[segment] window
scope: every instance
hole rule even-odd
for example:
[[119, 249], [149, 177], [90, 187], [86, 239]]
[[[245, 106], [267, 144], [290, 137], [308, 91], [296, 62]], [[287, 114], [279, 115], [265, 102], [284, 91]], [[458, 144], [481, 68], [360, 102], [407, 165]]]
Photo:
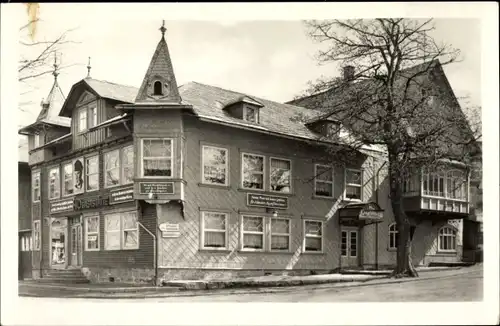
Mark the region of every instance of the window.
[[31, 233], [27, 233], [25, 234], [24, 234], [19, 238], [20, 242], [20, 250], [24, 252], [32, 251], [33, 250], [32, 243], [32, 237]]
[[91, 217], [86, 217], [85, 222], [85, 250], [88, 251], [98, 251], [99, 249], [99, 216], [89, 216]]
[[425, 172], [423, 175], [424, 180], [423, 181], [423, 194], [426, 195], [441, 197], [445, 197], [445, 188], [444, 184], [445, 180], [444, 175], [439, 173], [431, 173]]
[[356, 231], [350, 231], [350, 251], [349, 253], [350, 257], [357, 257], [357, 236], [358, 232]]
[[244, 112], [243, 116], [245, 121], [256, 123], [259, 123], [259, 112], [257, 108], [251, 107], [247, 105], [245, 105], [244, 108]]
[[71, 162], [70, 163], [64, 164], [63, 167], [63, 196], [67, 196], [72, 195], [74, 191], [73, 186], [73, 166]]
[[105, 153], [104, 157], [105, 167], [105, 187], [109, 187], [119, 185], [120, 181], [120, 173], [119, 150], [115, 150], [110, 152]]
[[362, 170], [346, 169], [345, 172], [345, 199], [348, 200], [358, 200], [358, 201], [362, 200]]
[[322, 197], [333, 197], [333, 168], [329, 166], [322, 165], [316, 164], [315, 167], [315, 195]]
[[455, 199], [466, 200], [466, 193], [465, 189], [466, 181], [465, 173], [461, 171], [456, 170], [447, 172], [447, 197]]
[[451, 227], [445, 226], [446, 227], [442, 227], [439, 231], [438, 240], [438, 245], [439, 251], [446, 251], [455, 252], [456, 250], [456, 230]]
[[172, 177], [173, 173], [173, 139], [142, 139], [142, 152], [143, 168], [142, 172], [144, 177]]
[[121, 213], [105, 214], [105, 250], [114, 250], [139, 249], [139, 232], [136, 214], [136, 212], [125, 212]]
[[104, 157], [105, 171], [105, 187], [112, 187], [117, 185], [121, 185], [128, 184], [133, 182], [133, 175], [134, 157], [133, 146], [129, 146], [119, 149], [105, 153]]
[[323, 252], [323, 222], [321, 221], [308, 220], [304, 220], [304, 252]]
[[290, 230], [290, 219], [275, 218], [271, 218], [270, 238], [271, 247], [271, 251], [290, 251], [290, 241], [291, 237]]
[[242, 221], [243, 225], [242, 230], [242, 250], [264, 250], [264, 218], [256, 216], [242, 216]]
[[264, 156], [254, 154], [250, 154], [242, 153], [242, 187], [246, 189], [255, 189], [264, 190]]
[[89, 110], [89, 118], [88, 127], [91, 128], [96, 126], [97, 124], [97, 108], [95, 107], [91, 107]]
[[82, 109], [81, 109], [78, 114], [78, 131], [81, 132], [87, 130], [87, 112], [86, 108]]
[[74, 189], [73, 193], [76, 194], [82, 193], [84, 190], [84, 162], [83, 158], [78, 158], [73, 161], [73, 185]]
[[39, 202], [40, 200], [40, 173], [39, 171], [37, 172], [33, 172], [32, 175], [32, 197], [33, 202]]
[[397, 249], [398, 245], [398, 233], [397, 224], [395, 223], [393, 223], [389, 225], [389, 249]]
[[202, 212], [202, 246], [200, 246], [204, 249], [223, 249], [227, 248], [228, 243], [227, 236], [227, 221], [228, 215], [227, 213], [213, 212]]
[[286, 193], [291, 193], [291, 161], [283, 159], [271, 158], [270, 161], [270, 183], [271, 191]]
[[53, 199], [61, 197], [60, 196], [60, 182], [59, 167], [55, 167], [49, 170], [49, 199]]
[[202, 146], [202, 183], [207, 184], [224, 185], [228, 185], [228, 150], [224, 148], [215, 147], [211, 146]]
[[347, 231], [341, 231], [341, 256], [346, 257], [347, 257], [347, 241], [348, 235]]
[[35, 135], [34, 133], [34, 148], [38, 148], [40, 145], [40, 134], [36, 133]]
[[38, 220], [33, 222], [33, 250], [37, 250], [36, 251], [40, 250], [40, 221]]
[[159, 96], [163, 95], [162, 88], [162, 83], [159, 81], [155, 81], [154, 84], [154, 95]]
[[98, 160], [98, 156], [94, 156], [89, 158], [88, 159], [87, 157], [85, 166], [86, 168], [86, 191], [94, 191], [99, 189], [99, 175]]

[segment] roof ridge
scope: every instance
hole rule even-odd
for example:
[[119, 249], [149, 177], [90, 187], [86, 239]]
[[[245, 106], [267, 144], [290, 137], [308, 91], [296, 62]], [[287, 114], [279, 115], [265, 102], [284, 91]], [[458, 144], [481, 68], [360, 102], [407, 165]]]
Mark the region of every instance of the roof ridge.
[[114, 82], [108, 81], [108, 80], [92, 78], [93, 77], [91, 77], [83, 79], [85, 80], [89, 79], [92, 80], [105, 83], [114, 85], [118, 86], [122, 86], [127, 87], [134, 88], [138, 89], [138, 87], [130, 85]]

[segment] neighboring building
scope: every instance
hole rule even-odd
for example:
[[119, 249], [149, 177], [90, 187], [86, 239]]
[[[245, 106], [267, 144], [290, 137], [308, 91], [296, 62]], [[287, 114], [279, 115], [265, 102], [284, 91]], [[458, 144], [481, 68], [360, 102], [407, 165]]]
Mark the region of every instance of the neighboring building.
[[22, 279], [31, 278], [32, 270], [32, 264], [31, 260], [32, 252], [31, 213], [31, 171], [28, 162], [18, 161], [18, 199], [19, 197], [18, 206], [18, 238], [19, 242], [18, 255], [19, 258], [18, 263], [18, 276], [20, 280]]
[[[337, 145], [323, 140], [332, 121], [317, 119], [321, 112], [287, 104], [283, 104], [215, 87], [193, 82], [178, 87], [162, 27], [162, 36], [139, 89], [98, 80], [88, 77], [73, 85], [66, 100], [44, 104], [48, 116], [21, 130], [29, 136], [33, 191], [32, 206], [34, 244], [33, 271], [35, 279], [57, 268], [78, 268], [92, 281], [125, 281], [144, 282], [154, 280], [252, 275], [275, 272], [303, 273], [326, 272], [340, 268], [394, 265], [396, 240], [385, 182], [377, 171], [384, 163], [383, 152], [370, 148], [360, 151], [350, 166], [332, 165], [327, 147]], [[454, 226], [444, 219], [422, 222], [415, 231], [416, 264], [426, 264], [432, 261], [459, 260], [461, 255], [461, 223]], [[468, 202], [451, 199], [435, 202], [423, 195], [420, 202], [428, 204], [427, 211], [439, 210], [444, 203], [453, 205], [453, 213], [443, 208], [442, 214], [457, 220], [468, 214]], [[312, 120], [304, 125], [296, 116], [308, 116]], [[57, 118], [60, 124], [46, 122]], [[46, 138], [35, 141], [42, 132]], [[51, 94], [58, 88], [56, 79]]]

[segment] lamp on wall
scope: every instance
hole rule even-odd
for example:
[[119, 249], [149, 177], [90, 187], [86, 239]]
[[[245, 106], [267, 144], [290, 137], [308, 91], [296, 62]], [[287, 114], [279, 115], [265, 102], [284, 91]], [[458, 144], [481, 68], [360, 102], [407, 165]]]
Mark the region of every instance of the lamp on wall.
[[275, 219], [278, 215], [278, 211], [276, 210], [274, 210], [272, 214], [272, 215]]
[[153, 193], [151, 190], [148, 195], [148, 199], [150, 200], [154, 200], [152, 199], [156, 200], [158, 198], [157, 194], [153, 194]]

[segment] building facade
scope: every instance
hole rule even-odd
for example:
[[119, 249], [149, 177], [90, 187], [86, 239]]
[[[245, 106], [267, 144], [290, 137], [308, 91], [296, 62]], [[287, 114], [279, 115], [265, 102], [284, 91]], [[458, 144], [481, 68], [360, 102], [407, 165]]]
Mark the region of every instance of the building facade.
[[[31, 219], [33, 234], [32, 268], [34, 278], [41, 278], [53, 269], [81, 269], [87, 278], [96, 282], [160, 282], [164, 280], [227, 277], [273, 273], [307, 274], [312, 272], [323, 273], [348, 268], [380, 268], [394, 265], [396, 261], [397, 233], [388, 199], [384, 152], [373, 148], [361, 149], [349, 164], [337, 164], [328, 149], [339, 143], [325, 140], [331, 121], [319, 119], [321, 112], [293, 105], [274, 102], [216, 87], [193, 82], [178, 87], [162, 27], [162, 35], [139, 89], [98, 80], [88, 77], [73, 85], [66, 98], [57, 84], [57, 66], [54, 85], [37, 121], [20, 130], [29, 137], [31, 178]], [[420, 266], [436, 261], [459, 261], [461, 257], [462, 218], [468, 215], [468, 199], [465, 191], [456, 199], [444, 191], [441, 197], [428, 175], [417, 174], [406, 196], [414, 201], [416, 213], [426, 212], [414, 232], [414, 263]], [[298, 116], [307, 116], [312, 122], [301, 122]]]

